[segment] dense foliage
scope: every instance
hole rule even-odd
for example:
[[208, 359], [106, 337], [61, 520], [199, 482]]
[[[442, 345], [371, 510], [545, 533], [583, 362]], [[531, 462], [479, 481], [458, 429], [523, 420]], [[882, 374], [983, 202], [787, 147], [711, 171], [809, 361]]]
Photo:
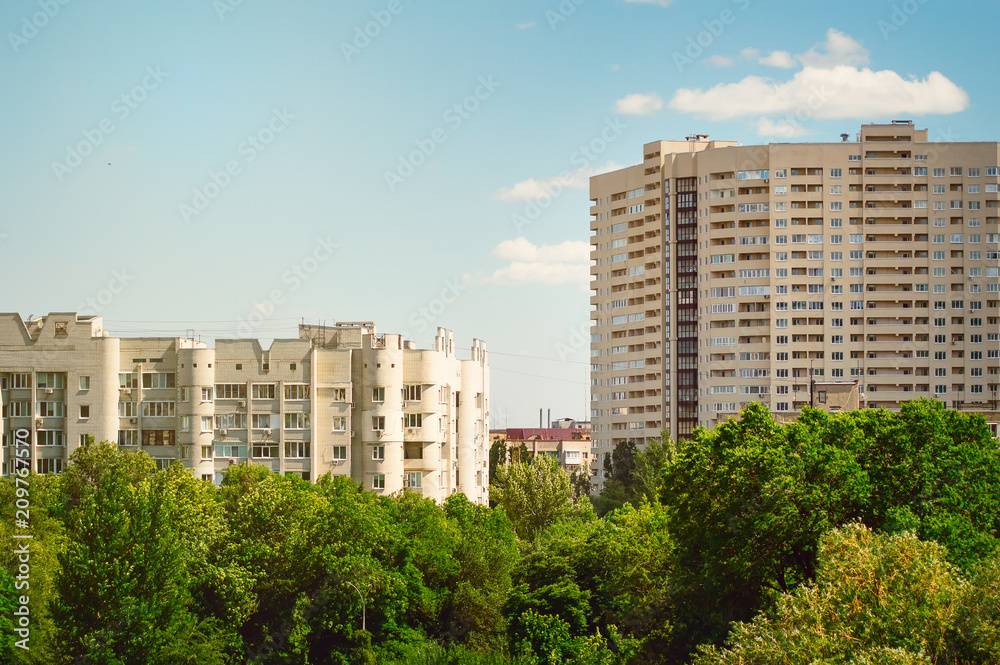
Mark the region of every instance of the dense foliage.
[[[387, 497], [364, 491], [349, 479], [325, 477], [312, 484], [254, 467], [231, 467], [221, 488], [195, 479], [179, 465], [158, 472], [149, 456], [94, 442], [77, 450], [63, 475], [31, 477], [31, 649], [16, 648], [17, 558], [10, 546], [0, 552], [0, 663], [403, 663], [500, 665], [658, 663], [734, 664], [891, 663], [1000, 663], [1000, 450], [982, 418], [945, 410], [936, 402], [906, 403], [900, 413], [865, 411], [832, 415], [808, 409], [797, 422], [780, 425], [758, 404], [710, 432], [698, 429], [690, 442], [619, 446], [604, 462], [605, 490], [590, 503], [586, 474], [569, 475], [547, 456], [530, 457], [523, 446], [495, 445], [491, 455], [493, 507], [478, 506], [455, 494], [440, 506], [411, 492]], [[0, 535], [11, 544], [17, 486], [0, 481]]]

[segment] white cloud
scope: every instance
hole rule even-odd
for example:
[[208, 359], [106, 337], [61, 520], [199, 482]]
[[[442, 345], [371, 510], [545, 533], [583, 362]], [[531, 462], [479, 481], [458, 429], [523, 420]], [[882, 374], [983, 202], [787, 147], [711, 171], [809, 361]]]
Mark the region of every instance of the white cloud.
[[557, 285], [575, 285], [584, 290], [589, 289], [590, 273], [590, 245], [582, 241], [568, 241], [554, 245], [536, 245], [521, 237], [500, 243], [491, 254], [495, 258], [509, 263], [490, 274], [479, 273], [463, 275], [463, 282], [469, 284], [483, 284], [497, 286]]
[[589, 187], [589, 178], [598, 175], [623, 168], [613, 162], [609, 162], [600, 167], [585, 167], [569, 172], [564, 172], [554, 177], [539, 179], [531, 178], [517, 183], [513, 186], [501, 188], [492, 195], [491, 199], [497, 201], [514, 201], [535, 200], [554, 196], [563, 189], [585, 189]]
[[845, 65], [857, 67], [869, 64], [869, 52], [858, 42], [849, 36], [831, 27], [827, 33], [827, 38], [825, 42], [815, 45], [807, 52], [796, 57], [804, 66], [809, 67], [829, 68]]
[[746, 60], [756, 60], [759, 55], [759, 51], [755, 48], [751, 47], [747, 47], [740, 51], [740, 57]]
[[792, 119], [786, 119], [776, 122], [768, 118], [760, 118], [757, 123], [758, 136], [766, 137], [787, 138], [802, 136], [808, 134], [808, 131]]
[[672, 4], [673, 0], [625, 0], [626, 3], [633, 3], [652, 4], [657, 5], [662, 7], [666, 7]]
[[704, 59], [705, 64], [715, 67], [728, 67], [734, 65], [734, 60], [730, 57], [719, 55], [713, 55]]
[[514, 25], [518, 29], [526, 29], [530, 28], [535, 27], [536, 24], [533, 22], [530, 22], [526, 23], [519, 23]]
[[726, 120], [753, 115], [768, 116], [799, 113], [805, 109], [810, 117], [823, 119], [884, 117], [901, 114], [919, 115], [956, 113], [965, 109], [969, 102], [968, 94], [939, 72], [932, 72], [924, 79], [905, 79], [892, 70], [875, 71], [843, 65], [831, 68], [806, 67], [784, 83], [757, 76], [750, 76], [737, 83], [717, 85], [709, 89], [679, 89], [667, 106], [676, 111], [703, 115], [712, 120]]
[[661, 110], [664, 104], [662, 98], [656, 93], [634, 93], [616, 101], [615, 112], [625, 115], [633, 115], [650, 116]]
[[795, 68], [797, 65], [795, 58], [787, 51], [773, 51], [768, 56], [760, 58], [758, 62], [764, 65], [781, 68]]

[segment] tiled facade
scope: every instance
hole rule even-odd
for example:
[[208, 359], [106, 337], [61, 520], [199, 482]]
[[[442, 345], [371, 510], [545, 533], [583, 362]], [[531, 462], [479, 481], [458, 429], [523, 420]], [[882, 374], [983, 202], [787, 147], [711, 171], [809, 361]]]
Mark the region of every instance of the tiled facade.
[[373, 323], [344, 323], [332, 326], [300, 326], [298, 339], [278, 339], [266, 350], [255, 340], [216, 340], [214, 347], [184, 338], [116, 338], [103, 329], [101, 318], [54, 313], [25, 323], [18, 314], [0, 314], [0, 375], [3, 403], [3, 474], [12, 472], [15, 437], [30, 441], [32, 468], [38, 472], [59, 472], [87, 435], [151, 454], [160, 467], [179, 460], [197, 476], [218, 483], [228, 465], [250, 463], [313, 480], [328, 472], [350, 476], [367, 488], [390, 493], [406, 488], [439, 501], [458, 490], [480, 504], [488, 500], [488, 433], [489, 373], [485, 345], [474, 339], [469, 361], [456, 358], [452, 333], [438, 328], [434, 349], [419, 350], [398, 335], [378, 335]]
[[641, 444], [666, 430], [674, 438], [687, 436], [697, 424], [709, 427], [733, 415], [749, 401], [761, 401], [782, 417], [792, 416], [810, 403], [833, 410], [824, 399], [827, 393], [841, 395], [835, 403], [895, 409], [905, 400], [933, 396], [961, 409], [995, 410], [1000, 368], [1000, 143], [934, 143], [908, 120], [862, 127], [855, 139], [838, 143], [743, 146], [699, 136], [644, 145], [642, 164], [591, 178], [592, 306], [592, 423], [596, 459], [627, 438]]

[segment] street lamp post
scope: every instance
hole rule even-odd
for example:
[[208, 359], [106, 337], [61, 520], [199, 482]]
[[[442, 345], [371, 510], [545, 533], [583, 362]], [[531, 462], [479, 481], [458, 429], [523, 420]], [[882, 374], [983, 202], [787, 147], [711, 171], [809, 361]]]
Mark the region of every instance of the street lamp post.
[[365, 599], [359, 588], [349, 581], [345, 581], [344, 583], [352, 587], [358, 593], [362, 603], [363, 616], [362, 617], [362, 630], [366, 632], [366, 610]]

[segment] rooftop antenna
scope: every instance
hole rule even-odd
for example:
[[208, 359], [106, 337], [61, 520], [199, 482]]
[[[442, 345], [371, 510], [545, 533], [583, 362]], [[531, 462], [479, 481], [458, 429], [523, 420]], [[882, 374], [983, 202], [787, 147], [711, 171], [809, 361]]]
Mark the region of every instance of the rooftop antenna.
[[847, 133], [842, 133], [841, 136], [843, 142], [848, 142], [849, 136], [849, 134]]

